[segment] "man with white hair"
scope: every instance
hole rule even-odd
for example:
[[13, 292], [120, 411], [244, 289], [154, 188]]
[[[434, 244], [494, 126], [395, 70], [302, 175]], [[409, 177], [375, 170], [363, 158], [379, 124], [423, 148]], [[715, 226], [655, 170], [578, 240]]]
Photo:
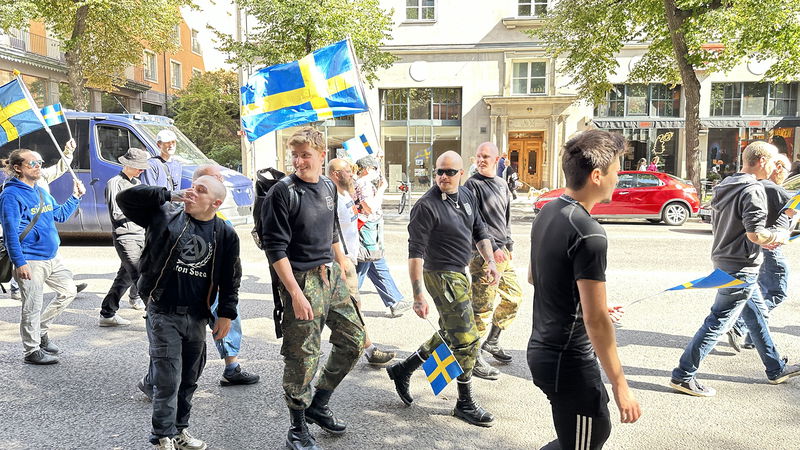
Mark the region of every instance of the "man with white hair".
[[141, 175], [140, 180], [142, 184], [150, 186], [159, 186], [167, 188], [169, 192], [180, 190], [182, 173], [182, 164], [173, 157], [177, 147], [177, 136], [172, 130], [166, 129], [162, 129], [157, 135], [157, 145], [160, 151], [159, 155], [150, 158], [148, 162], [150, 167]]

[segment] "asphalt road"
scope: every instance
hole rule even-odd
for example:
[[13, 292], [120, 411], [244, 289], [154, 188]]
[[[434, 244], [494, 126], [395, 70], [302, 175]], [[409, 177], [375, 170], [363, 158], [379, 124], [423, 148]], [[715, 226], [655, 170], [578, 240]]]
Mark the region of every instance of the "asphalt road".
[[[147, 449], [151, 407], [134, 385], [146, 370], [147, 348], [142, 313], [126, 308], [119, 313], [134, 324], [120, 329], [98, 328], [99, 306], [119, 264], [109, 242], [71, 239], [65, 242], [60, 254], [79, 279], [90, 285], [57, 321], [50, 334], [62, 349], [60, 365], [45, 367], [24, 365], [18, 329], [20, 303], [0, 296], [0, 449]], [[800, 408], [800, 379], [778, 386], [769, 385], [756, 352], [735, 353], [722, 342], [701, 367], [700, 379], [718, 390], [715, 398], [696, 398], [674, 393], [668, 387], [669, 375], [683, 349], [707, 313], [715, 293], [705, 290], [664, 293], [629, 308], [617, 335], [625, 371], [645, 414], [637, 424], [619, 424], [613, 400], [609, 405], [615, 423], [607, 448], [634, 449], [797, 449]], [[540, 448], [555, 439], [546, 397], [532, 384], [524, 353], [531, 328], [532, 288], [524, 284], [525, 299], [517, 321], [502, 336], [502, 342], [516, 358], [510, 365], [497, 365], [503, 373], [498, 381], [475, 380], [476, 399], [496, 415], [496, 426], [486, 429], [470, 426], [449, 416], [457, 395], [454, 385], [435, 398], [420, 371], [413, 378], [414, 406], [404, 407], [384, 371], [360, 362], [336, 392], [331, 403], [338, 416], [350, 425], [343, 437], [331, 437], [312, 425], [320, 444], [327, 449], [411, 448], [415, 449], [510, 448]], [[272, 306], [265, 259], [252, 243], [246, 227], [241, 227], [244, 275], [240, 306], [244, 321], [243, 368], [260, 374], [263, 380], [255, 386], [222, 388], [217, 384], [223, 367], [209, 338], [209, 360], [196, 394], [190, 430], [214, 449], [282, 449], [288, 422], [280, 381], [283, 367], [271, 319]], [[709, 273], [710, 226], [691, 222], [680, 228], [637, 222], [604, 224], [609, 235], [608, 290], [610, 300], [623, 304]], [[373, 340], [406, 356], [432, 333], [429, 325], [411, 314], [391, 319], [369, 282], [365, 283], [363, 301], [368, 330]], [[800, 302], [790, 300], [775, 311], [771, 322], [774, 338], [782, 354], [800, 356]], [[406, 217], [394, 216], [387, 223], [388, 258], [392, 272], [405, 295], [411, 295], [406, 266]], [[530, 222], [526, 217], [513, 224], [519, 279], [526, 277]], [[800, 269], [800, 252], [791, 245], [786, 249], [791, 266]], [[797, 277], [790, 279], [790, 295], [797, 292]]]

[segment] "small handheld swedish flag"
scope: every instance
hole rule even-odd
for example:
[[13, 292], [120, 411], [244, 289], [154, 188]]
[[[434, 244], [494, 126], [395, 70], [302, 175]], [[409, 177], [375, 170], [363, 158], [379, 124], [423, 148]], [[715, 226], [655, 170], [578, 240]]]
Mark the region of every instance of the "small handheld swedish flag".
[[463, 373], [463, 370], [446, 344], [442, 343], [433, 351], [431, 355], [423, 364], [423, 369], [435, 395], [438, 395], [447, 385], [451, 381]]
[[0, 146], [19, 137], [43, 128], [44, 124], [37, 115], [38, 109], [30, 97], [26, 92], [25, 86], [21, 83], [19, 77], [0, 87]]
[[46, 124], [51, 127], [60, 124], [65, 123], [66, 121], [60, 102], [55, 104], [47, 106], [41, 109], [41, 113], [44, 119]]
[[343, 147], [352, 160], [356, 161], [362, 158], [373, 154], [374, 152], [368, 141], [366, 136], [363, 134], [358, 137], [350, 139], [342, 143]]
[[786, 205], [784, 205], [783, 209], [789, 209], [800, 210], [800, 189], [799, 191], [795, 193], [793, 197], [788, 201]]
[[667, 289], [667, 291], [671, 291], [689, 289], [713, 289], [726, 288], [738, 286], [745, 286], [750, 284], [736, 278], [732, 276], [720, 269], [715, 269], [712, 273], [707, 276]]

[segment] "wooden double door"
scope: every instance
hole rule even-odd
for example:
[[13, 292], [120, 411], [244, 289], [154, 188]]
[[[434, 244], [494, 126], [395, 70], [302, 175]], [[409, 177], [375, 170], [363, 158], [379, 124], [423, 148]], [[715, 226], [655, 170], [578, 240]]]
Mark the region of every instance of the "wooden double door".
[[[510, 132], [508, 138], [508, 152], [510, 163], [516, 167], [520, 181], [535, 189], [541, 189], [542, 185], [542, 171], [544, 132]], [[529, 186], [523, 186], [522, 190], [527, 190]]]

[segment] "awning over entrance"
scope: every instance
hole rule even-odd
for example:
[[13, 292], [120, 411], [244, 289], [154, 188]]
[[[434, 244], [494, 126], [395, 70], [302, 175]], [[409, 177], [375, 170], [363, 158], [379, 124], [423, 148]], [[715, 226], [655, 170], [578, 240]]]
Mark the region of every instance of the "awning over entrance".
[[[708, 117], [700, 119], [701, 127], [706, 129], [715, 128], [765, 128], [769, 129], [776, 128], [800, 127], [800, 117], [765, 117]], [[657, 128], [685, 128], [685, 118], [656, 118], [640, 119], [618, 118], [593, 118], [592, 123], [599, 129], [634, 129]]]
[[685, 123], [684, 118], [672, 118], [636, 119], [610, 118], [595, 118], [591, 121], [597, 128], [604, 129], [631, 129], [654, 128], [683, 128]]

